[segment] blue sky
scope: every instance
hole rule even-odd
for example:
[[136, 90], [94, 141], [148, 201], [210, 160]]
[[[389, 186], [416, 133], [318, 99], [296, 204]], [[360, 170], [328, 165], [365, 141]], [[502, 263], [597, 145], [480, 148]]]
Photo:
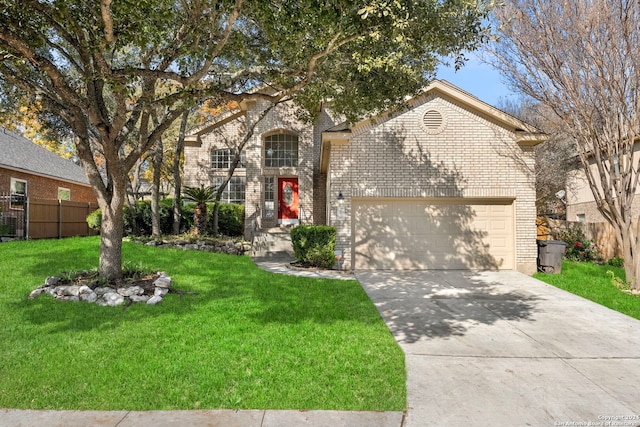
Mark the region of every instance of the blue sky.
[[457, 73], [453, 67], [440, 67], [436, 78], [446, 80], [477, 97], [481, 100], [487, 103], [495, 106], [500, 98], [507, 98], [518, 99], [519, 97], [509, 90], [502, 81], [500, 74], [489, 65], [484, 63], [474, 54], [469, 54], [467, 63]]

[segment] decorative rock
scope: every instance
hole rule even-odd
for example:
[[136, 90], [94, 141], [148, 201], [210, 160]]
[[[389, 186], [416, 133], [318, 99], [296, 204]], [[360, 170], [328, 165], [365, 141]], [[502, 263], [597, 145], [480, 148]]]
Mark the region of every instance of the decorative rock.
[[89, 287], [85, 285], [84, 285], [79, 288], [79, 295], [84, 295], [95, 294], [95, 292]]
[[[169, 292], [172, 284], [171, 278], [164, 272], [157, 272], [158, 276], [154, 282], [154, 288], [150, 289], [146, 287], [138, 286], [132, 286], [115, 289], [111, 287], [103, 286], [93, 289], [89, 286], [85, 285], [41, 285], [30, 293], [29, 298], [33, 299], [43, 293], [46, 293], [59, 300], [66, 301], [80, 301], [92, 303], [102, 306], [118, 306], [127, 302], [127, 306], [131, 303], [146, 303], [150, 305], [154, 305], [160, 303]], [[47, 278], [48, 283], [60, 283], [55, 277]], [[82, 277], [81, 271], [77, 276]]]
[[75, 285], [70, 285], [72, 286], [59, 286], [55, 288], [55, 293], [60, 296], [78, 296], [80, 287]]
[[142, 287], [138, 286], [132, 286], [134, 287], [124, 288], [119, 288], [117, 289], [117, 293], [125, 297], [130, 297], [133, 295], [141, 295], [144, 293], [144, 289]]
[[147, 302], [151, 297], [147, 295], [133, 295], [129, 297], [131, 301], [135, 303], [140, 302]]
[[170, 288], [171, 286], [171, 278], [162, 273], [161, 276], [156, 279], [153, 284], [157, 287], [160, 288]]
[[59, 281], [58, 277], [52, 276], [46, 278], [44, 286], [53, 286], [57, 285], [58, 281]]
[[113, 306], [118, 306], [124, 303], [124, 297], [121, 295], [115, 292], [108, 292], [103, 295], [103, 297], [106, 303], [106, 305]]
[[43, 287], [39, 287], [32, 291], [29, 296], [29, 299], [33, 299], [40, 295], [41, 293], [45, 292], [45, 289]]
[[165, 288], [157, 287], [154, 291], [154, 296], [158, 296], [163, 297], [169, 292], [169, 289]]
[[163, 298], [160, 296], [154, 295], [154, 296], [150, 298], [147, 302], [148, 305], [154, 305], [159, 303], [162, 302]]
[[96, 293], [92, 291], [90, 292], [92, 293], [86, 293], [82, 294], [82, 292], [79, 296], [80, 301], [82, 301], [92, 303], [97, 301], [98, 297]]
[[113, 289], [109, 287], [98, 287], [94, 289], [94, 291], [98, 296], [102, 296], [106, 294], [107, 293], [113, 292]]
[[149, 246], [162, 247], [177, 248], [185, 250], [196, 250], [209, 252], [224, 253], [234, 255], [242, 255], [251, 251], [252, 247], [251, 243], [247, 241], [227, 240], [222, 240], [218, 239], [212, 240], [208, 240], [200, 239], [193, 241], [182, 239], [177, 239], [173, 240], [169, 239], [163, 239], [146, 242], [133, 240]]

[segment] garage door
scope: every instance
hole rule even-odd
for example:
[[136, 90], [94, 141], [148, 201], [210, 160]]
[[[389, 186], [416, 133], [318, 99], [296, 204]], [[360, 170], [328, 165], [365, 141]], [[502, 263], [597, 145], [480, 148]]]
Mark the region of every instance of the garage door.
[[353, 200], [354, 267], [358, 269], [514, 269], [514, 225], [512, 200], [487, 201], [450, 200], [446, 202], [394, 200]]

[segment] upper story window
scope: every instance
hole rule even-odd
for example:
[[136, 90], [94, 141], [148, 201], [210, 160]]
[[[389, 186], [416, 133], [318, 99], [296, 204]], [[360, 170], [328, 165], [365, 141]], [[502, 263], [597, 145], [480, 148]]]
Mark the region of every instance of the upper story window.
[[298, 138], [296, 135], [286, 134], [277, 134], [275, 135], [267, 136], [265, 139], [265, 167], [298, 167]]
[[[211, 169], [229, 169], [235, 157], [236, 153], [235, 149], [226, 148], [226, 149], [213, 150], [211, 153]], [[246, 168], [246, 155], [243, 150], [240, 155], [240, 161], [237, 166], [237, 168]]]
[[20, 209], [24, 206], [27, 195], [27, 181], [11, 178], [11, 201], [10, 206], [11, 208]]

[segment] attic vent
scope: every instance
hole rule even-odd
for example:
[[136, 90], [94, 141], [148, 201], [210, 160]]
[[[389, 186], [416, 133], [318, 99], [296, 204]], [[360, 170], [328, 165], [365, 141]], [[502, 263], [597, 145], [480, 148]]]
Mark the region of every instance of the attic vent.
[[422, 124], [425, 130], [429, 133], [435, 134], [441, 132], [444, 128], [445, 124], [445, 120], [441, 112], [434, 109], [432, 109], [425, 112], [422, 120]]

